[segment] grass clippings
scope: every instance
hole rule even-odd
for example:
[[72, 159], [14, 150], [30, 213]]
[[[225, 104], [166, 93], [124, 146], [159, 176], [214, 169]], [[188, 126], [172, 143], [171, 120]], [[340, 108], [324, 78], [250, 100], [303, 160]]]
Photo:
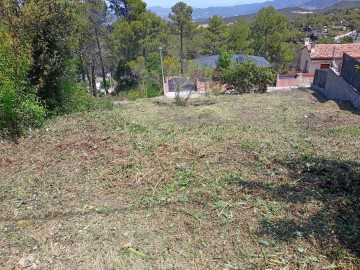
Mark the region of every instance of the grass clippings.
[[0, 269], [264, 269], [360, 269], [360, 115], [354, 110], [343, 110], [333, 101], [319, 101], [311, 91], [278, 91], [270, 94], [208, 97], [191, 100], [187, 107], [176, 107], [171, 100], [159, 99], [138, 101], [120, 105], [112, 110], [77, 114], [50, 119], [44, 128], [33, 131], [16, 143], [6, 142], [0, 143]]

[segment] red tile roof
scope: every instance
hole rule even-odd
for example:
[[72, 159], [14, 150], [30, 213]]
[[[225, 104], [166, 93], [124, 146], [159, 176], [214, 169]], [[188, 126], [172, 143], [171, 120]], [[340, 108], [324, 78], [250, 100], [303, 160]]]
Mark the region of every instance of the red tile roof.
[[343, 58], [343, 54], [345, 53], [356, 59], [360, 59], [360, 43], [354, 43], [350, 44], [317, 44], [315, 45], [315, 49], [312, 53], [310, 45], [308, 48], [310, 54], [310, 58], [313, 60], [318, 60], [333, 59], [334, 49], [335, 51], [335, 58], [337, 59], [341, 59]]

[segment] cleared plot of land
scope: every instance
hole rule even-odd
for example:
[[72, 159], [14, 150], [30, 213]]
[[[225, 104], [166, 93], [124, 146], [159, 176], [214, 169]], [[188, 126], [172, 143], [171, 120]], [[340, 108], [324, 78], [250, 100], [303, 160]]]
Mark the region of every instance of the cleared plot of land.
[[320, 101], [309, 91], [285, 91], [261, 95], [214, 97], [192, 100], [188, 107], [176, 107], [169, 101], [159, 99], [130, 103], [109, 111], [80, 114], [52, 119], [44, 128], [32, 132], [31, 136], [20, 140], [18, 144], [4, 143], [0, 145], [0, 269], [257, 269], [358, 269], [360, 254], [360, 117], [358, 113], [340, 109], [333, 101]]

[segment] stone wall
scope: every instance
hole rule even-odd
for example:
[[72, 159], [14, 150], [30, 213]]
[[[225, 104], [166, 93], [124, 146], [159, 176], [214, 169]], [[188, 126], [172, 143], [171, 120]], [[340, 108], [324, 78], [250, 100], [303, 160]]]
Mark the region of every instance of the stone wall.
[[329, 69], [328, 71], [326, 84], [324, 89], [315, 85], [313, 85], [314, 90], [320, 91], [326, 98], [335, 100], [339, 100], [350, 101], [354, 106], [356, 108], [360, 110], [360, 93], [343, 79], [339, 74], [339, 73], [332, 69]]

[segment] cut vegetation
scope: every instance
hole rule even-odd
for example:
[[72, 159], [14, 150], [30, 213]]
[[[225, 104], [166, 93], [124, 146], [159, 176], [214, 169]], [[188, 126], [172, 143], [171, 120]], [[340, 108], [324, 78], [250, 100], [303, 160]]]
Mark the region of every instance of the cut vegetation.
[[17, 143], [4, 142], [0, 144], [0, 269], [299, 269], [359, 269], [360, 260], [360, 123], [359, 113], [350, 110], [341, 110], [335, 102], [321, 99], [309, 91], [285, 91], [267, 94], [215, 97], [207, 97], [191, 100], [187, 107], [179, 107], [165, 99], [142, 100], [117, 106], [112, 110], [77, 114], [48, 120], [43, 128], [33, 131]]

